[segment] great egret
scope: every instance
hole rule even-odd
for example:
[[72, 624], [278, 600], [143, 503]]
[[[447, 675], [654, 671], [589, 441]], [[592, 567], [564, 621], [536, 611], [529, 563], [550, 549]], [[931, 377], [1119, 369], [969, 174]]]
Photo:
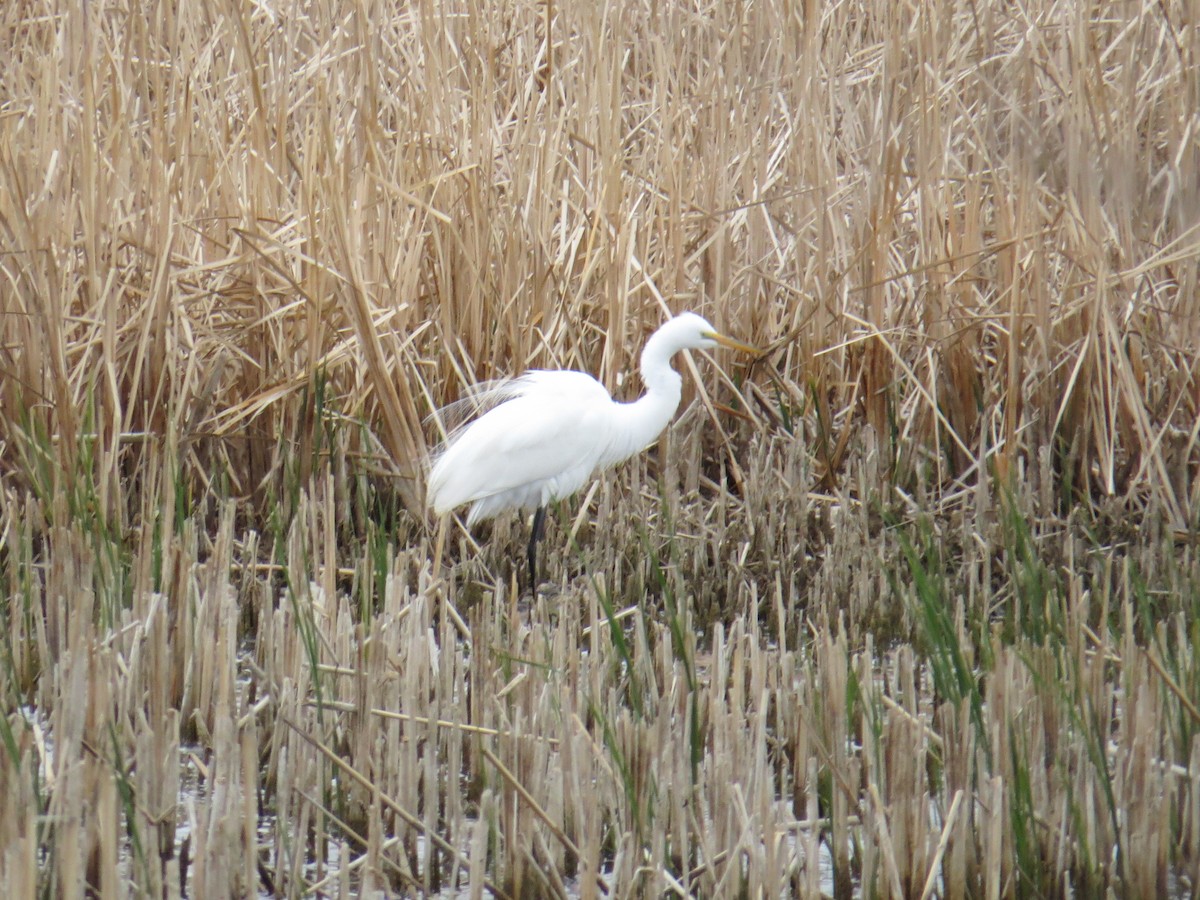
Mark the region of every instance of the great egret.
[[510, 509], [536, 510], [527, 551], [531, 589], [536, 588], [536, 547], [544, 529], [545, 505], [575, 493], [599, 470], [626, 460], [653, 442], [666, 426], [680, 404], [682, 379], [669, 363], [678, 351], [722, 345], [755, 355], [756, 349], [719, 334], [703, 317], [686, 311], [664, 323], [646, 342], [639, 362], [646, 393], [630, 404], [615, 401], [601, 383], [584, 372], [535, 370], [485, 391], [477, 400], [492, 408], [450, 435], [434, 458], [428, 480], [427, 503], [439, 516], [470, 502], [467, 526]]

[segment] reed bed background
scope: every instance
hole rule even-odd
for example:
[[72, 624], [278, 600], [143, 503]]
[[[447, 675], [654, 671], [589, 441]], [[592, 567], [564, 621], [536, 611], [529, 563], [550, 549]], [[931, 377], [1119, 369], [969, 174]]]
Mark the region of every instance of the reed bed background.
[[[139, 2], [18, 0], [0, 5], [0, 668], [0, 880], [13, 896], [123, 895], [814, 896], [1186, 896], [1200, 887], [1200, 570], [1196, 543], [1200, 456], [1200, 8], [1193, 2], [786, 3]], [[534, 596], [516, 590], [525, 529], [514, 517], [472, 534], [452, 526], [444, 566], [435, 572], [421, 461], [439, 435], [427, 416], [476, 381], [535, 367], [582, 367], [627, 399], [640, 342], [668, 313], [686, 308], [768, 351], [759, 361], [687, 359], [685, 409], [655, 448], [555, 510], [544, 553], [551, 585]]]

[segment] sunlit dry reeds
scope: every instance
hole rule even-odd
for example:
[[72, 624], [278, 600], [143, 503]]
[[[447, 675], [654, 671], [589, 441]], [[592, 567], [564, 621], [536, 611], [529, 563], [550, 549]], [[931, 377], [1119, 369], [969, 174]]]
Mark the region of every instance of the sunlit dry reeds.
[[[158, 3], [15, 0], [0, 6], [0, 716], [0, 878], [11, 895], [392, 895], [647, 896], [1192, 894], [1200, 883], [1200, 681], [1196, 512], [1200, 502], [1200, 18], [1190, 2], [862, 3]], [[752, 364], [718, 353], [715, 368], [685, 359], [685, 408], [657, 446], [555, 510], [545, 548], [552, 591], [517, 592], [524, 526], [513, 517], [472, 534], [454, 525], [439, 569], [423, 501], [423, 457], [440, 435], [429, 414], [478, 382], [535, 367], [581, 367], [626, 399], [640, 390], [631, 368], [646, 334], [683, 308], [768, 351]]]

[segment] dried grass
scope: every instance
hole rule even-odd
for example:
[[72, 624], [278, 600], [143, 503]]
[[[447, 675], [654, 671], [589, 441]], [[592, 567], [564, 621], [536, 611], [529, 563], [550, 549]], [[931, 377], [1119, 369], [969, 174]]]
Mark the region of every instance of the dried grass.
[[[1196, 659], [1200, 307], [1200, 65], [1189, 3], [751, 4], [156, 4], [19, 0], [0, 7], [0, 686], [0, 879], [13, 896], [141, 893], [198, 896], [453, 892], [516, 896], [901, 894], [925, 897], [1192, 893], [1200, 881], [1200, 663]], [[624, 397], [638, 390], [628, 371], [644, 337], [669, 312], [687, 307], [770, 352], [754, 365], [689, 366], [688, 406], [659, 446], [559, 509], [546, 543], [555, 596], [521, 597], [512, 588], [522, 529], [503, 520], [482, 536], [451, 528], [440, 571], [421, 504], [426, 415], [476, 382], [533, 366], [586, 368]]]

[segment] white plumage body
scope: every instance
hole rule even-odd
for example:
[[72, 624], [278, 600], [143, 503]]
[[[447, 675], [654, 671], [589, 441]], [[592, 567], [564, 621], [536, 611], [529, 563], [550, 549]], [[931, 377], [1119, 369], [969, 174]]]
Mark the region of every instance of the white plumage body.
[[670, 358], [681, 349], [713, 347], [719, 342], [745, 350], [750, 349], [719, 336], [701, 316], [686, 312], [668, 321], [649, 338], [641, 356], [641, 372], [647, 391], [633, 403], [617, 403], [594, 377], [578, 371], [531, 371], [483, 394], [482, 402], [493, 407], [451, 435], [444, 448], [434, 458], [428, 481], [427, 503], [440, 515], [469, 503], [468, 525], [510, 509], [536, 509], [577, 492], [599, 470], [628, 458], [646, 447], [661, 433], [680, 404], [682, 378], [670, 367]]
[[445, 450], [437, 456], [429, 478], [429, 503], [439, 515], [471, 502], [468, 525], [510, 509], [532, 509], [577, 492], [597, 470], [621, 461], [643, 448], [620, 439], [619, 424], [625, 413], [597, 380], [583, 372], [534, 370], [498, 389], [506, 398], [450, 439]]

